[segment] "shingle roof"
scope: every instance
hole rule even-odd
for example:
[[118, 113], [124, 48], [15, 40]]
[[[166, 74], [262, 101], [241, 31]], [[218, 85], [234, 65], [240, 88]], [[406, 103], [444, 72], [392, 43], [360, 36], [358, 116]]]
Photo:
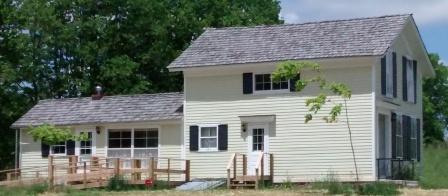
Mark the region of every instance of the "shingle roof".
[[42, 100], [12, 125], [11, 128], [18, 128], [39, 125], [46, 123], [54, 125], [67, 125], [90, 124], [129, 122], [136, 122], [160, 120], [176, 120], [182, 118], [183, 93], [161, 93], [159, 94], [121, 95], [119, 96], [106, 96], [99, 100], [93, 100], [89, 97], [79, 98], [56, 99]]
[[267, 62], [286, 60], [296, 60], [356, 56], [374, 56], [384, 54], [394, 40], [399, 34], [407, 20], [412, 15], [395, 15], [376, 17], [304, 23], [302, 24], [291, 24], [267, 26], [244, 27], [214, 28], [208, 29], [200, 36], [174, 61], [167, 68], [178, 68], [197, 67], [213, 65], [220, 65], [250, 63]]

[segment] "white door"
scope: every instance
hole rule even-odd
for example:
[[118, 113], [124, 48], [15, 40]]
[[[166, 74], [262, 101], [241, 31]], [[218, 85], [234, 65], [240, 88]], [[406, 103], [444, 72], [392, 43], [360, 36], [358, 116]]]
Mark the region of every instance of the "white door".
[[[256, 161], [257, 163], [258, 156], [261, 151], [265, 152], [266, 154], [269, 150], [269, 145], [268, 147], [269, 139], [269, 128], [268, 124], [249, 124], [248, 129], [248, 147], [247, 174], [250, 175], [255, 175]], [[269, 170], [267, 165], [268, 161], [267, 162], [266, 157], [265, 155], [264, 164], [264, 174], [267, 175]]]
[[[88, 140], [86, 141], [80, 141], [76, 142], [76, 155], [80, 156], [79, 157], [79, 161], [89, 161], [91, 157], [91, 156], [95, 156], [96, 146], [96, 134], [94, 130], [90, 130], [89, 129], [85, 130], [82, 130], [78, 131], [78, 134], [87, 134], [88, 138]], [[89, 163], [90, 162], [86, 163], [89, 164]]]

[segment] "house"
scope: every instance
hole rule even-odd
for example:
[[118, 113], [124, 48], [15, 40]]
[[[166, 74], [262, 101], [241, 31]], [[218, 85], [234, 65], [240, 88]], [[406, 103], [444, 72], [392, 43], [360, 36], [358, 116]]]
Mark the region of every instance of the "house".
[[[118, 157], [144, 157], [153, 156], [191, 159], [191, 178], [226, 178], [229, 159], [236, 153], [246, 153], [247, 175], [253, 175], [260, 151], [272, 153], [275, 161], [272, 171], [264, 169], [266, 173], [274, 172], [273, 182], [287, 181], [302, 182], [319, 180], [333, 174], [343, 181], [355, 181], [355, 171], [345, 117], [334, 123], [327, 123], [319, 118], [328, 112], [329, 104], [310, 122], [304, 123], [306, 111], [305, 100], [317, 95], [317, 88], [310, 86], [299, 92], [295, 92], [291, 81], [272, 82], [270, 77], [277, 63], [288, 60], [307, 60], [319, 63], [326, 80], [346, 83], [351, 88], [353, 96], [347, 101], [348, 111], [360, 181], [373, 181], [383, 178], [397, 178], [398, 165], [404, 167], [421, 165], [422, 125], [422, 78], [435, 76], [425, 48], [412, 15], [393, 15], [387, 16], [281, 25], [208, 29], [199, 37], [174, 61], [167, 67], [174, 72], [182, 71], [184, 78], [184, 92], [120, 96], [106, 96], [96, 100], [89, 98], [75, 98], [55, 100], [43, 100], [11, 126], [20, 131], [20, 168], [47, 164], [45, 156], [77, 154], [81, 157], [97, 156]], [[52, 146], [41, 145], [40, 141], [33, 141], [26, 131], [29, 126], [34, 126], [47, 123], [70, 128], [76, 133], [87, 132], [92, 140], [88, 142], [67, 142]], [[337, 103], [343, 100], [336, 96], [330, 96], [331, 101]], [[313, 73], [305, 70], [299, 77], [309, 77]]]

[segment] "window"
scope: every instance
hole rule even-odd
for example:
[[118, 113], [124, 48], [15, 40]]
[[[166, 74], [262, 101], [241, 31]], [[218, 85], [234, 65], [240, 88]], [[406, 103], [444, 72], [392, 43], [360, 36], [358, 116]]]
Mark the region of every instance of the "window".
[[217, 131], [217, 126], [203, 126], [205, 127], [200, 127], [199, 138], [199, 147], [200, 151], [217, 151], [218, 147], [217, 140], [218, 140]]
[[397, 116], [396, 136], [396, 157], [399, 158], [403, 158], [403, 137], [402, 130], [403, 132], [402, 125], [402, 118], [401, 118]]
[[158, 146], [158, 130], [155, 128], [151, 129], [135, 129], [134, 132], [134, 147], [137, 148], [157, 148]]
[[378, 147], [379, 151], [378, 158], [385, 158], [387, 157], [386, 152], [386, 115], [382, 114], [379, 114], [378, 119], [378, 140], [377, 138], [378, 143]]
[[62, 154], [65, 155], [66, 151], [66, 142], [61, 142], [55, 145], [51, 145], [51, 154], [54, 155]]
[[252, 129], [253, 133], [252, 138], [252, 147], [253, 151], [263, 151], [264, 145], [264, 129], [260, 128], [255, 128], [257, 129]]
[[414, 88], [415, 83], [414, 80], [414, 76], [413, 61], [409, 59], [407, 59], [406, 66], [406, 74], [407, 92], [407, 98], [409, 102], [415, 102], [415, 98], [414, 93], [415, 95]]
[[392, 98], [393, 96], [393, 59], [392, 52], [388, 52], [386, 55], [386, 97]]
[[[92, 153], [92, 132], [87, 132], [88, 140], [86, 141], [80, 141], [80, 155], [91, 155]], [[85, 132], [81, 132], [81, 134], [85, 134]]]
[[282, 90], [289, 89], [289, 82], [287, 79], [283, 79], [277, 82], [272, 81], [272, 79], [271, 74], [255, 74], [255, 83], [254, 81], [256, 91], [261, 91], [278, 90]]
[[418, 146], [417, 139], [417, 119], [411, 119], [411, 126], [410, 143], [411, 143], [410, 150], [411, 159], [417, 159], [417, 144]]
[[131, 135], [132, 130], [128, 129], [118, 130], [120, 129], [111, 129], [110, 131], [109, 129], [108, 147], [111, 148], [131, 148], [131, 144], [132, 138], [131, 139], [132, 133]]

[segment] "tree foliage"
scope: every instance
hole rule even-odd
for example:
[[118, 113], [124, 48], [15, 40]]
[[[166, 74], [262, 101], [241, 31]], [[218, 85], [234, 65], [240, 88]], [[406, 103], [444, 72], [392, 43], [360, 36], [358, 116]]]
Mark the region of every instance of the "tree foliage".
[[50, 145], [58, 144], [58, 143], [70, 140], [77, 141], [84, 141], [88, 140], [88, 136], [84, 133], [79, 135], [73, 134], [71, 130], [67, 128], [58, 128], [52, 125], [46, 124], [43, 125], [35, 127], [30, 127], [28, 133], [32, 136], [34, 140], [38, 140], [42, 142], [43, 143]]
[[56, 1], [40, 0], [1, 0], [0, 6], [0, 130], [4, 137], [0, 138], [0, 170], [13, 161], [12, 153], [14, 149], [14, 132], [9, 130], [10, 125], [41, 99], [70, 97], [89, 96], [96, 85], [102, 85], [106, 94], [150, 93], [182, 90], [182, 76], [178, 73], [170, 73], [166, 67], [176, 57], [196, 38], [208, 27], [245, 26], [282, 23], [278, 16], [280, 8], [278, 0], [164, 0], [98, 0], [94, 1], [82, 0], [60, 0]]
[[425, 144], [433, 143], [439, 141], [443, 141], [444, 137], [444, 133], [448, 126], [448, 98], [447, 100], [448, 92], [448, 67], [441, 62], [439, 56], [436, 54], [430, 54], [429, 57], [436, 74], [434, 78], [428, 78], [424, 80], [423, 87], [423, 105], [424, 109], [423, 118], [424, 122], [423, 125]]

